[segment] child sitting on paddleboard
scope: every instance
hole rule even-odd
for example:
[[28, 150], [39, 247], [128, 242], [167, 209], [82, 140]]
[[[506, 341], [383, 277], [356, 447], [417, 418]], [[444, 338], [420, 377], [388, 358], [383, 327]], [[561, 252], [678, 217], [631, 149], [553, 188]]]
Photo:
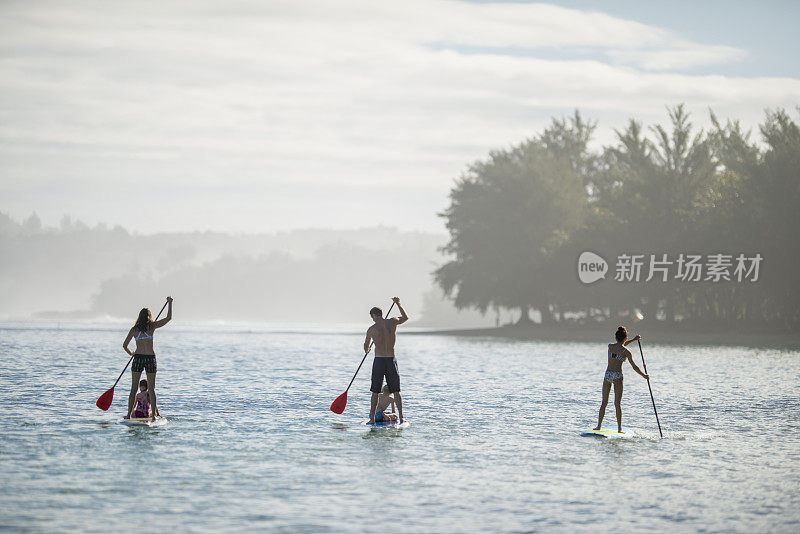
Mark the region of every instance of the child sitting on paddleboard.
[[[376, 407], [375, 418], [375, 423], [385, 422], [389, 422], [397, 420], [397, 416], [395, 413], [395, 399], [389, 391], [389, 386], [385, 384], [382, 388], [382, 392], [378, 395], [378, 399]], [[385, 410], [391, 405], [391, 413], [385, 413]]]
[[147, 418], [151, 417], [151, 412], [148, 391], [148, 385], [147, 380], [143, 379], [139, 382], [140, 392], [136, 395], [133, 416], [134, 418]]

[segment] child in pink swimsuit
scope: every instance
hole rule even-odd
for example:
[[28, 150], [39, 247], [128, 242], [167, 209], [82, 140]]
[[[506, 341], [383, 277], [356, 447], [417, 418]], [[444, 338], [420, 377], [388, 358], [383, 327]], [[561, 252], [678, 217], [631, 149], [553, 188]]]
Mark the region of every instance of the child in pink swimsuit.
[[136, 395], [134, 408], [133, 417], [138, 418], [146, 418], [151, 417], [150, 402], [148, 392], [148, 385], [147, 380], [143, 379], [139, 382], [140, 392]]

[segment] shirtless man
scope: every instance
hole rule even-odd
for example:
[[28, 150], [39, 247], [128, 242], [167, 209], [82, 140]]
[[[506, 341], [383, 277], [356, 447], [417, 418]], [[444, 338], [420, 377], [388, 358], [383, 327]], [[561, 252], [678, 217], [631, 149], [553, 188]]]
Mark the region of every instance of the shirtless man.
[[397, 326], [406, 322], [409, 318], [400, 303], [399, 297], [393, 297], [393, 301], [397, 306], [401, 314], [401, 318], [383, 318], [381, 308], [373, 307], [370, 311], [370, 315], [375, 323], [367, 329], [364, 345], [365, 354], [371, 350], [371, 341], [375, 343], [375, 356], [373, 362], [371, 385], [371, 403], [369, 419], [369, 423], [374, 423], [377, 403], [382, 390], [384, 375], [390, 391], [394, 396], [398, 411], [400, 424], [403, 420], [402, 399], [400, 393], [400, 382], [394, 350]]

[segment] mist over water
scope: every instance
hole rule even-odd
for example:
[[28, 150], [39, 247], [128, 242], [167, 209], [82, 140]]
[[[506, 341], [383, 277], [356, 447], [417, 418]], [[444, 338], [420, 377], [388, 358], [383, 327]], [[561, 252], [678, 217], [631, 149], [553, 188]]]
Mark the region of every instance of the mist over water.
[[59, 228], [43, 227], [35, 217], [18, 222], [0, 212], [0, 286], [5, 296], [0, 302], [0, 317], [69, 321], [80, 319], [114, 318], [128, 320], [135, 317], [141, 307], [150, 307], [155, 315], [168, 294], [176, 300], [176, 316], [184, 320], [239, 322], [325, 323], [336, 324], [363, 320], [372, 306], [388, 307], [390, 296], [401, 295], [416, 322], [446, 326], [492, 325], [496, 315], [487, 318], [474, 311], [458, 312], [434, 284], [430, 273], [442, 256], [436, 251], [447, 240], [443, 234], [401, 231], [395, 228], [379, 227], [356, 230], [303, 230], [243, 235], [201, 232], [172, 234], [139, 235], [122, 228], [90, 227], [66, 217]]
[[[159, 429], [133, 429], [117, 424], [124, 413], [129, 374], [119, 383], [110, 412], [99, 412], [93, 403], [111, 384], [128, 357], [118, 349], [127, 328], [42, 328], [34, 324], [3, 323], [0, 328], [0, 379], [5, 387], [0, 403], [6, 421], [0, 439], [1, 470], [0, 523], [12, 529], [95, 532], [131, 529], [145, 510], [162, 531], [260, 530], [303, 532], [373, 532], [378, 524], [392, 524], [405, 532], [573, 530], [695, 531], [699, 530], [795, 532], [800, 522], [800, 427], [800, 352], [734, 348], [643, 345], [665, 437], [659, 440], [645, 381], [625, 366], [624, 423], [637, 436], [624, 440], [583, 439], [578, 433], [595, 424], [606, 357], [604, 344], [531, 342], [399, 335], [398, 359], [409, 429], [371, 431], [362, 425], [368, 411], [369, 358], [350, 391], [347, 408], [341, 417], [327, 411], [331, 401], [343, 391], [361, 357], [362, 333], [281, 332], [270, 328], [171, 325], [157, 334], [159, 404], [170, 423]], [[614, 425], [613, 409], [608, 410], [606, 426]]]

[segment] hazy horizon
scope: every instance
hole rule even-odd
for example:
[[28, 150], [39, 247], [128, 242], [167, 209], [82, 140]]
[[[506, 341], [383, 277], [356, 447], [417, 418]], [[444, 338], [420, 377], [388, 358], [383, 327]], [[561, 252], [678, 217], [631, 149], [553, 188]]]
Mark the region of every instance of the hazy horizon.
[[[417, 230], [404, 230], [397, 225], [380, 223], [371, 225], [367, 224], [350, 228], [341, 228], [321, 226], [300, 226], [288, 229], [253, 229], [246, 231], [231, 231], [215, 229], [171, 230], [157, 229], [150, 231], [142, 231], [135, 227], [130, 227], [120, 224], [110, 224], [103, 220], [91, 224], [66, 212], [59, 217], [53, 218], [54, 222], [44, 220], [36, 210], [30, 212], [22, 216], [17, 216], [0, 206], [0, 217], [4, 216], [18, 225], [22, 225], [34, 218], [39, 220], [42, 231], [60, 231], [64, 229], [63, 223], [67, 222], [75, 227], [72, 229], [87, 230], [99, 229], [110, 230], [120, 228], [130, 235], [136, 237], [152, 237], [161, 235], [182, 234], [219, 234], [235, 236], [278, 236], [296, 233], [313, 232], [357, 232], [385, 229], [392, 231], [400, 231], [411, 234], [417, 233], [425, 235], [435, 235], [446, 239], [447, 233], [444, 227], [441, 231]], [[392, 246], [388, 242], [387, 247]]]
[[377, 304], [388, 310], [390, 296], [400, 296], [416, 324], [432, 326], [476, 325], [487, 326], [494, 320], [472, 312], [459, 313], [435, 291], [430, 272], [441, 257], [437, 251], [447, 240], [445, 233], [407, 232], [387, 225], [348, 231], [324, 228], [262, 233], [188, 232], [133, 233], [120, 226], [96, 225], [92, 227], [65, 216], [57, 226], [42, 226], [34, 216], [19, 221], [0, 211], [0, 289], [5, 297], [0, 302], [0, 319], [13, 320], [71, 321], [95, 318], [111, 321], [129, 321], [141, 307], [156, 308], [168, 293], [177, 300], [181, 320], [190, 323], [298, 324], [312, 322], [330, 325], [360, 324], [369, 308]]

